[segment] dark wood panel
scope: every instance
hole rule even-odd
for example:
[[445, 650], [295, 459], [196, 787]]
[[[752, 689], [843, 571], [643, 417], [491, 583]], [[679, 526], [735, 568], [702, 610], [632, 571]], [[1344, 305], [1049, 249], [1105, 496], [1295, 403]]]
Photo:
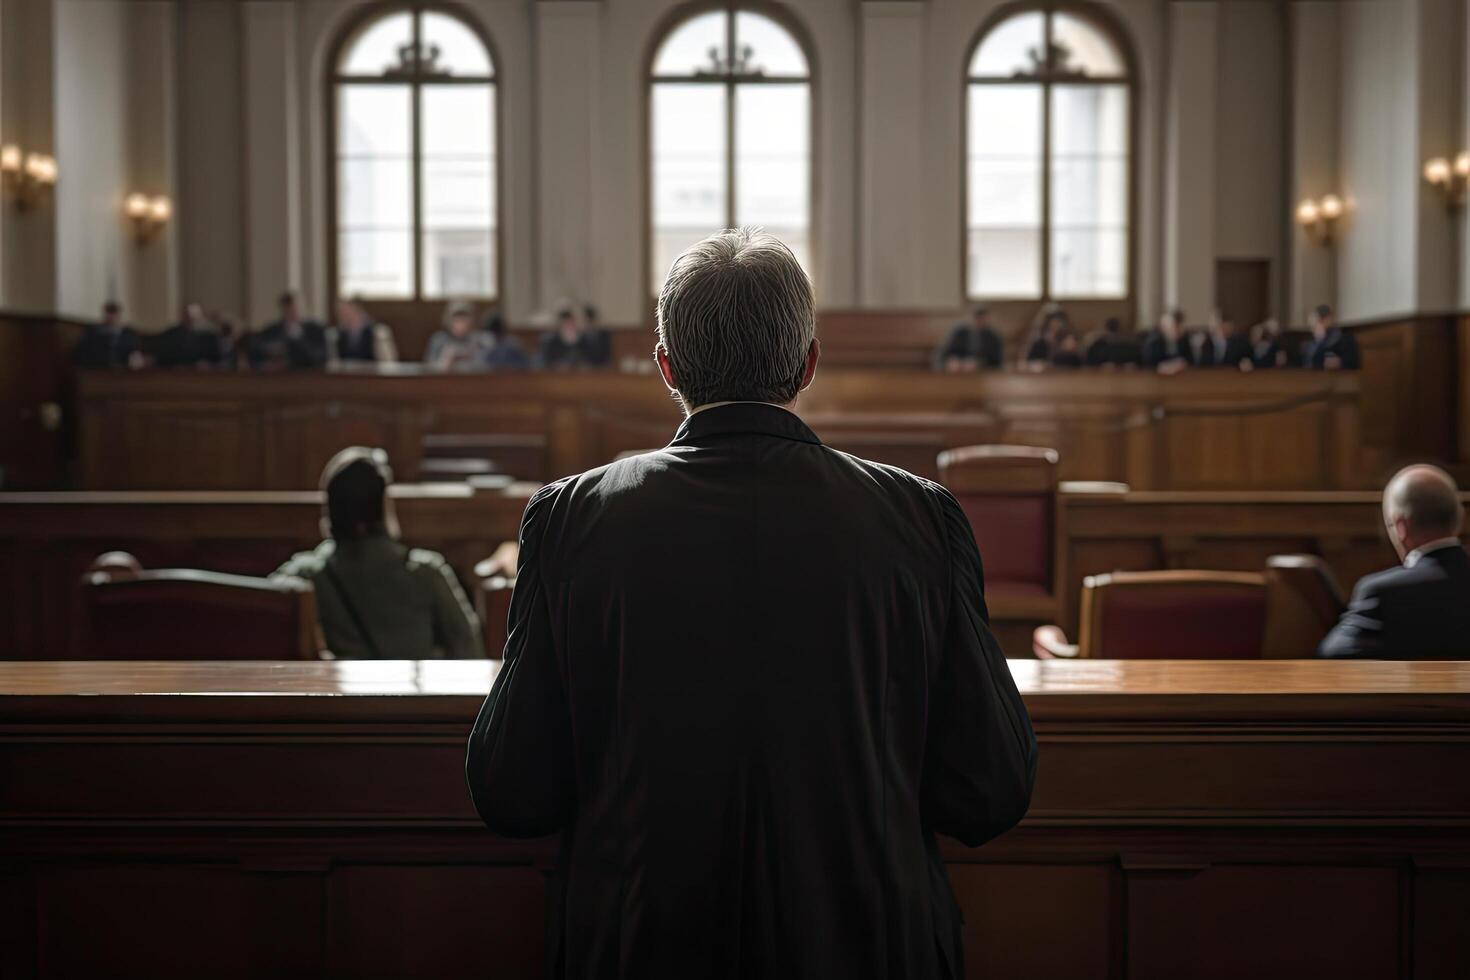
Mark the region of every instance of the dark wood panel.
[[[930, 474], [937, 450], [983, 441], [1051, 446], [1060, 449], [1063, 480], [1125, 480], [1138, 489], [1338, 489], [1377, 486], [1386, 460], [1397, 459], [1398, 415], [1389, 425], [1361, 421], [1383, 409], [1353, 373], [1270, 371], [1247, 375], [1219, 370], [1165, 377], [1146, 372], [992, 373], [964, 376], [917, 371], [833, 369], [820, 371], [798, 407], [834, 445]], [[87, 373], [81, 379], [83, 484], [92, 489], [305, 489], [314, 485], [323, 462], [343, 444], [372, 443], [387, 447], [402, 476], [412, 480], [425, 434], [539, 434], [545, 437], [545, 472], [514, 475], [543, 480], [602, 465], [623, 451], [665, 445], [681, 418], [657, 377], [609, 372], [478, 375], [422, 375], [402, 372], [259, 376], [181, 372]]]
[[[0, 664], [0, 771], [15, 776], [0, 783], [0, 960], [10, 976], [541, 976], [544, 912], [554, 844], [498, 839], [477, 826], [462, 782], [463, 736], [497, 669], [493, 662], [347, 663]], [[1470, 898], [1470, 788], [1444, 774], [1464, 772], [1470, 747], [1470, 663], [1096, 662], [1011, 663], [1036, 724], [1042, 755], [1033, 809], [1018, 829], [977, 850], [940, 842], [963, 918], [967, 977], [1460, 977], [1470, 948], [1463, 925]]]

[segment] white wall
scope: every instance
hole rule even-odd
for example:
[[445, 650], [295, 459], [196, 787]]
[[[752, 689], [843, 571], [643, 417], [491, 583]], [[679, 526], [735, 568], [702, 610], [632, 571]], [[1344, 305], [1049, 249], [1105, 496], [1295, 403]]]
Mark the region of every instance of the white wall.
[[132, 246], [120, 210], [130, 169], [127, 127], [129, 121], [125, 8], [107, 0], [62, 0], [56, 6], [56, 158], [65, 182], [56, 202], [57, 310], [65, 316], [94, 317], [101, 300], [114, 297], [128, 303], [132, 289], [129, 252]]

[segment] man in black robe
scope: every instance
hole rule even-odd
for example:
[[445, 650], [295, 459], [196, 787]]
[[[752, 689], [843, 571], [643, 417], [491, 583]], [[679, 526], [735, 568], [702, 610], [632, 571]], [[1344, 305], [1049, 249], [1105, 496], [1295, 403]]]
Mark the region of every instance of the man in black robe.
[[765, 234], [732, 230], [698, 243], [674, 262], [659, 299], [657, 360], [664, 381], [689, 414], [668, 446], [549, 484], [531, 498], [523, 522], [505, 662], [471, 733], [466, 769], [472, 798], [489, 827], [512, 837], [562, 833], [562, 857], [549, 910], [550, 975], [573, 977], [941, 978], [962, 976], [959, 914], [945, 875], [936, 833], [976, 847], [1013, 826], [1028, 808], [1037, 746], [1024, 705], [988, 624], [980, 557], [962, 509], [949, 493], [931, 481], [825, 447], [793, 410], [819, 361], [811, 285], [790, 249]]

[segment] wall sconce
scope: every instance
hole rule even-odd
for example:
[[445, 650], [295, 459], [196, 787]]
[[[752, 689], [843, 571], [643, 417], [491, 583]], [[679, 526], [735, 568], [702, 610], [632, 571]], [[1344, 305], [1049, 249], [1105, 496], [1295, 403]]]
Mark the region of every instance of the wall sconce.
[[1464, 206], [1467, 198], [1467, 182], [1470, 182], [1470, 151], [1462, 151], [1451, 161], [1443, 157], [1432, 158], [1424, 164], [1424, 177], [1427, 182], [1438, 188], [1445, 194], [1447, 207], [1452, 211]]
[[0, 147], [0, 177], [6, 186], [11, 186], [17, 210], [26, 210], [38, 201], [43, 194], [56, 184], [59, 173], [54, 157], [38, 153], [24, 153], [19, 146], [11, 144]]
[[151, 240], [171, 218], [171, 202], [167, 196], [159, 195], [150, 198], [144, 194], [135, 192], [127, 196], [124, 202], [124, 213], [133, 222], [136, 241], [141, 245]]
[[1295, 217], [1308, 237], [1315, 243], [1326, 246], [1331, 245], [1335, 238], [1337, 225], [1345, 210], [1344, 200], [1334, 194], [1327, 194], [1318, 199], [1307, 198], [1301, 201], [1297, 207]]

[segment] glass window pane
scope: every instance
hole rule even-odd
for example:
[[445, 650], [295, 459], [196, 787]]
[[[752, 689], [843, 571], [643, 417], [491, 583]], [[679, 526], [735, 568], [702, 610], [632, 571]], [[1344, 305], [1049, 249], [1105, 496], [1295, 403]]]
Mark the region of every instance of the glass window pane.
[[971, 229], [968, 237], [969, 241], [967, 279], [970, 297], [1030, 298], [1039, 296], [1041, 291], [1041, 232], [1039, 228]]
[[1127, 266], [1127, 231], [1120, 228], [1054, 228], [1051, 241], [1051, 294], [1057, 298], [1113, 298], [1126, 296]]
[[727, 14], [723, 12], [709, 12], [692, 18], [679, 26], [664, 40], [655, 59], [654, 75], [690, 75], [709, 72], [727, 60]]
[[422, 15], [420, 41], [425, 57], [432, 65], [434, 70], [460, 76], [489, 76], [492, 71], [489, 55], [480, 39], [470, 27], [458, 19], [442, 13], [427, 12]]
[[410, 296], [413, 288], [410, 111], [410, 87], [398, 85], [348, 85], [338, 88], [337, 181], [339, 291], [344, 295]]
[[1113, 42], [1107, 35], [1085, 19], [1072, 14], [1059, 13], [1054, 16], [1052, 31], [1053, 44], [1061, 49], [1059, 67], [1066, 71], [1079, 72], [1094, 77], [1123, 76], [1126, 72], [1121, 54]]
[[968, 286], [972, 296], [1028, 297], [1041, 294], [1042, 158], [1042, 88], [1038, 85], [970, 85], [968, 99]]
[[1053, 296], [1121, 296], [1126, 295], [1128, 211], [1128, 136], [1127, 91], [1124, 86], [1057, 86], [1052, 89], [1051, 235], [1051, 289]]
[[492, 85], [424, 85], [420, 90], [420, 145], [423, 296], [428, 299], [450, 296], [491, 296], [495, 291], [493, 251], [494, 207], [494, 102]]
[[767, 75], [784, 76], [805, 76], [808, 70], [805, 57], [799, 45], [786, 29], [766, 16], [747, 12], [741, 12], [736, 14], [736, 48], [745, 71]]
[[1032, 74], [1036, 67], [1036, 61], [1044, 52], [1044, 15], [1038, 11], [1015, 15], [1001, 22], [985, 35], [972, 57], [970, 71], [971, 76], [1010, 77], [1018, 73]]
[[340, 72], [344, 74], [377, 76], [401, 63], [399, 48], [412, 45], [412, 31], [411, 14], [404, 12], [387, 15], [375, 20], [364, 26], [348, 44], [341, 60]]
[[653, 250], [651, 266], [654, 293], [660, 289], [669, 266], [682, 250], [727, 225], [726, 123], [727, 87], [722, 85], [663, 83], [652, 86], [652, 164]]
[[786, 242], [807, 266], [806, 243], [810, 204], [810, 127], [808, 86], [802, 83], [746, 85], [736, 86], [736, 195], [735, 224], [760, 227]]
[[338, 233], [339, 294], [343, 296], [362, 296], [378, 298], [403, 298], [413, 296], [411, 230], [343, 230]]

